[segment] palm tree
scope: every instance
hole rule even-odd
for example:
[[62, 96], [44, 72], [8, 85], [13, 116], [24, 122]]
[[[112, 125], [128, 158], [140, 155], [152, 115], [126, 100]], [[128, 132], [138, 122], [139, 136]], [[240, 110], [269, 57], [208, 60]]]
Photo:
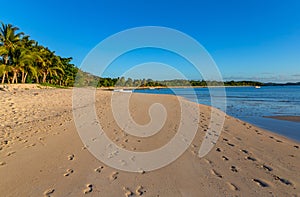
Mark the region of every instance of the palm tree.
[[7, 82], [10, 83], [9, 79], [8, 74], [11, 70], [11, 66], [8, 66], [4, 64], [1, 64], [0, 67], [0, 77], [2, 74], [2, 82], [0, 83], [4, 84], [6, 78], [7, 78]]
[[59, 72], [59, 82], [56, 84], [67, 86], [73, 85], [75, 80], [75, 76], [78, 71], [78, 69], [73, 65], [75, 64], [71, 64], [72, 58], [60, 58], [60, 60], [62, 64], [62, 68], [64, 72], [64, 73]]
[[35, 50], [37, 43], [36, 41], [30, 39], [30, 36], [26, 35], [24, 36], [23, 36], [21, 41], [22, 46], [26, 52], [22, 58], [21, 57], [23, 63], [21, 69], [21, 80], [24, 84], [29, 73], [30, 75], [31, 73], [31, 77], [38, 79], [38, 71], [39, 69], [37, 65], [38, 62], [41, 58], [37, 50]]
[[7, 52], [4, 56], [3, 58], [4, 60], [4, 64], [7, 65], [9, 60], [9, 56], [19, 43], [20, 43], [21, 37], [24, 33], [23, 32], [17, 33], [15, 32], [19, 30], [19, 28], [14, 26], [10, 24], [4, 24], [2, 21], [1, 25], [2, 25], [0, 29], [0, 43], [2, 47], [3, 45], [5, 49], [6, 47]]
[[13, 67], [12, 65], [13, 78], [12, 83], [16, 82], [17, 84], [17, 77], [19, 72], [21, 72], [21, 83], [25, 83], [27, 76], [29, 72], [33, 74], [33, 75], [37, 75], [37, 69], [34, 65], [35, 61], [40, 58], [39, 57], [37, 54], [25, 48], [21, 47], [20, 47], [16, 49], [13, 54], [12, 59]]
[[46, 83], [47, 76], [53, 77], [58, 75], [58, 72], [64, 73], [64, 71], [62, 68], [62, 64], [59, 57], [55, 55], [55, 53], [51, 51], [47, 48], [42, 47], [39, 52], [40, 57], [39, 62], [40, 69], [39, 70], [42, 76], [42, 83]]
[[26, 35], [24, 37], [23, 35], [21, 42], [22, 46], [28, 49], [32, 49], [36, 44], [37, 46], [37, 42], [33, 40], [30, 39], [30, 36]]

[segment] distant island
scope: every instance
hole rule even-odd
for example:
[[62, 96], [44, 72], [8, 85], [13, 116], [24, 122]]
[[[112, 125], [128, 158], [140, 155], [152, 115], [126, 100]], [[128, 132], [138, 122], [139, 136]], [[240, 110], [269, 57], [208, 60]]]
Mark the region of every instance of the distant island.
[[295, 85], [299, 86], [300, 84], [300, 82], [290, 83], [292, 82], [284, 83], [273, 83], [269, 82], [271, 83], [264, 83], [264, 86], [288, 86]]

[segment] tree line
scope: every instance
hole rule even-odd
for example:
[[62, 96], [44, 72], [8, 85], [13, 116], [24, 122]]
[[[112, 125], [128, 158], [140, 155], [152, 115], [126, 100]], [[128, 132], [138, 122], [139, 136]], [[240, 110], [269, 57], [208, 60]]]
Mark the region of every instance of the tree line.
[[122, 77], [120, 78], [99, 78], [93, 83], [98, 85], [96, 86], [99, 87], [112, 87], [116, 86], [123, 87], [155, 87], [159, 86], [163, 87], [172, 86], [199, 86], [203, 87], [210, 86], [263, 86], [264, 84], [260, 82], [252, 81], [229, 81], [221, 82], [223, 81], [219, 81], [191, 80], [178, 79], [168, 80], [163, 80], [141, 79], [135, 79]]
[[75, 65], [70, 63], [72, 59], [71, 57], [65, 58], [55, 54], [55, 52], [44, 46], [39, 45], [37, 41], [30, 39], [30, 36], [19, 31], [19, 28], [10, 24], [4, 24], [2, 21], [0, 29], [0, 75], [2, 84], [7, 83], [46, 83], [64, 86], [72, 86], [75, 80], [75, 77], [78, 70]]

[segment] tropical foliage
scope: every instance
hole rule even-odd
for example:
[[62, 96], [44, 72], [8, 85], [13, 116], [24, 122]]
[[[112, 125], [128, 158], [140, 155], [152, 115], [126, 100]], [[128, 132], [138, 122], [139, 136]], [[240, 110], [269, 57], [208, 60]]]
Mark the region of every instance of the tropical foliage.
[[20, 29], [10, 24], [1, 23], [0, 32], [0, 75], [1, 83], [47, 83], [64, 86], [72, 86], [75, 80], [75, 76], [78, 70], [71, 62], [72, 58], [64, 58], [57, 55], [48, 48], [38, 44], [35, 40], [31, 40], [29, 36], [18, 30]]
[[122, 78], [94, 78], [94, 80], [98, 81], [97, 87], [110, 87], [114, 86], [127, 87], [151, 87], [162, 86], [160, 87], [169, 86], [203, 86], [201, 87], [210, 86], [263, 86], [264, 84], [260, 82], [250, 81], [224, 81], [226, 82], [219, 81], [215, 81], [193, 80], [176, 79], [170, 80], [164, 80], [158, 81], [160, 80], [144, 79], [135, 79], [120, 77]]

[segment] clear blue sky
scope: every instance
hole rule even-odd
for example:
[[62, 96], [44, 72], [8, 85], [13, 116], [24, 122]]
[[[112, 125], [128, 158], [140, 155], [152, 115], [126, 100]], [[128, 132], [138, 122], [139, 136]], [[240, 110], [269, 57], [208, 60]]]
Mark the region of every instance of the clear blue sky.
[[[74, 58], [74, 62], [78, 67], [89, 51], [102, 40], [111, 35], [126, 29], [139, 26], [164, 26], [176, 29], [190, 35], [203, 45], [211, 55], [217, 64], [225, 80], [252, 80], [282, 82], [291, 81], [300, 81], [300, 0], [286, 0], [282, 1], [276, 0], [228, 0], [224, 1], [208, 0], [204, 1], [198, 0], [189, 1], [172, 0], [168, 1], [158, 0], [133, 0], [125, 1], [103, 0], [93, 1], [89, 0], [83, 1], [58, 0], [44, 1], [16, 1], [12, 3], [2, 2], [1, 5], [7, 5], [1, 8], [0, 20], [6, 23], [11, 23], [17, 26], [24, 32], [43, 45], [47, 46], [61, 56], [70, 56]], [[192, 72], [188, 74], [190, 78], [197, 78]], [[112, 70], [111, 74], [117, 73]]]

